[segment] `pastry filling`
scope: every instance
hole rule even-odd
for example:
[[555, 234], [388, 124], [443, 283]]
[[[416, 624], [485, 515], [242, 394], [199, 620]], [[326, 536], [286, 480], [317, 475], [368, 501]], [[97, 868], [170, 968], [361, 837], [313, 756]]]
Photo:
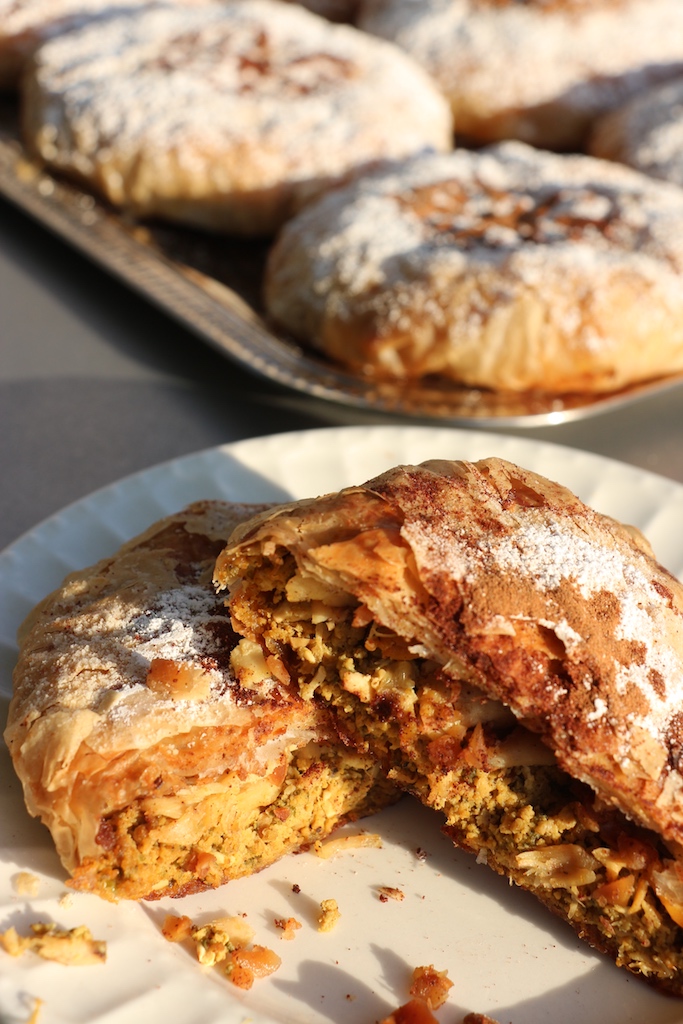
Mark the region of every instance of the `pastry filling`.
[[263, 672], [297, 684], [304, 698], [322, 701], [334, 710], [340, 735], [361, 753], [370, 753], [391, 780], [446, 816], [445, 830], [455, 843], [532, 893], [571, 924], [590, 944], [614, 956], [619, 965], [657, 981], [671, 979], [683, 965], [679, 925], [683, 926], [683, 869], [656, 834], [640, 828], [558, 767], [550, 750], [500, 703], [487, 697], [468, 680], [467, 669], [449, 665], [449, 674], [428, 656], [418, 637], [407, 639], [384, 627], [350, 592], [333, 588], [317, 572], [301, 567], [287, 549], [267, 539], [258, 550], [251, 544], [229, 601], [234, 625], [243, 639], [233, 652], [232, 668], [240, 680], [261, 661]]
[[93, 854], [84, 857], [74, 871], [70, 886], [78, 890], [93, 891], [108, 899], [177, 897], [215, 887], [231, 879], [255, 873], [283, 855], [327, 836], [335, 827], [384, 807], [390, 798], [390, 786], [371, 771], [367, 760], [352, 752], [311, 742], [297, 750], [269, 776], [241, 775], [232, 770], [207, 779], [185, 779], [185, 785], [167, 785], [160, 770], [157, 790], [127, 802], [125, 807], [100, 817]]

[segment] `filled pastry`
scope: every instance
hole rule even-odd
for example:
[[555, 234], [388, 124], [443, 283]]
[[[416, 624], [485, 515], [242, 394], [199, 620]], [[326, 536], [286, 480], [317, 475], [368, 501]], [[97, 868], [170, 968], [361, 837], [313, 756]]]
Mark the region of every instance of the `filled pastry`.
[[31, 813], [47, 825], [74, 889], [96, 893], [106, 899], [180, 897], [262, 869], [281, 855], [328, 835], [335, 826], [381, 807], [396, 796], [367, 757], [342, 746], [330, 727], [329, 714], [302, 700], [277, 678], [255, 644], [242, 656], [240, 687], [230, 670], [230, 651], [234, 638], [223, 602], [217, 599], [211, 581], [215, 559], [235, 524], [257, 508], [214, 501], [198, 503], [155, 524], [111, 557], [72, 575], [37, 607], [23, 626], [5, 737]]
[[25, 74], [22, 91], [22, 136], [29, 151], [52, 169], [70, 176], [136, 217], [158, 217], [207, 229], [246, 235], [268, 235], [304, 203], [335, 182], [383, 158], [402, 158], [423, 150], [452, 148], [452, 122], [449, 106], [427, 74], [399, 49], [346, 25], [335, 25], [297, 5], [269, 0], [234, 0], [226, 3], [160, 6], [139, 9], [60, 36], [40, 47]]
[[483, 150], [424, 155], [384, 168], [337, 189], [306, 208], [284, 227], [269, 254], [263, 294], [271, 323], [367, 378], [410, 380], [435, 375], [465, 385], [505, 391], [605, 392], [683, 370], [683, 191], [615, 164], [580, 155], [559, 155], [510, 141]]
[[146, 0], [0, 0], [0, 91], [14, 92], [18, 87], [22, 70], [37, 47], [55, 35], [72, 30], [98, 17], [114, 11], [144, 6]]
[[358, 26], [399, 45], [431, 73], [452, 103], [458, 134], [480, 142], [514, 138], [553, 150], [579, 148], [593, 117], [626, 101], [649, 85], [683, 73], [683, 7], [675, 0], [449, 0], [360, 0]]
[[683, 80], [678, 80], [644, 91], [630, 102], [598, 119], [591, 132], [587, 145], [590, 152], [597, 157], [618, 161], [653, 177], [671, 182], [679, 186], [683, 185]]
[[616, 963], [665, 991], [683, 995], [683, 802], [682, 798], [683, 586], [657, 563], [644, 537], [589, 508], [565, 488], [494, 457], [477, 463], [437, 462], [398, 467], [361, 486], [264, 513], [239, 527], [217, 561], [215, 580], [225, 590], [234, 628], [244, 639], [234, 648], [233, 667], [239, 681], [242, 661], [256, 644], [311, 704], [331, 710], [344, 741], [378, 762], [390, 780], [445, 815], [444, 829], [456, 844], [534, 895]]

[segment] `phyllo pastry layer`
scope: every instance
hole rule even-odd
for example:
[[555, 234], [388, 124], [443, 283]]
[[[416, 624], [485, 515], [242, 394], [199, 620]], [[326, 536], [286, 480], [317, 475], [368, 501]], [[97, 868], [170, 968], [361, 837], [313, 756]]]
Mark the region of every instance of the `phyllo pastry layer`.
[[239, 677], [240, 650], [258, 648], [311, 704], [333, 710], [340, 736], [382, 765], [387, 777], [445, 815], [445, 831], [459, 845], [534, 894], [592, 944], [632, 972], [675, 994], [683, 994], [683, 898], [681, 773], [683, 672], [683, 588], [655, 559], [643, 536], [592, 510], [563, 487], [506, 462], [490, 459], [476, 463], [436, 462], [396, 468], [362, 486], [268, 512], [240, 528], [217, 562], [216, 581], [227, 590], [234, 628], [244, 637], [232, 659]]
[[276, 673], [278, 668], [255, 648], [242, 661], [242, 682], [236, 686], [229, 657], [235, 639], [223, 601], [217, 598], [211, 580], [215, 559], [236, 524], [258, 508], [215, 502], [200, 502], [159, 522], [99, 564], [73, 574], [35, 609], [23, 626], [6, 737], [29, 811], [48, 825], [73, 887], [112, 899], [178, 896], [212, 887], [263, 868], [280, 856], [326, 835], [339, 824], [376, 809], [395, 796], [367, 756], [344, 748], [331, 728], [328, 712], [302, 700]]

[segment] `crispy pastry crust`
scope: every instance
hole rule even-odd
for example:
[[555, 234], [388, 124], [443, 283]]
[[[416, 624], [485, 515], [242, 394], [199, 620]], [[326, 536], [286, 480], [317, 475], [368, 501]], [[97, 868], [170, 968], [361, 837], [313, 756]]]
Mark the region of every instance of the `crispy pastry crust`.
[[22, 70], [36, 48], [53, 36], [79, 27], [88, 20], [104, 13], [108, 9], [140, 6], [141, 0], [54, 0], [0, 0], [0, 91], [15, 91], [18, 87]]
[[[529, 889], [592, 944], [668, 991], [680, 992], [681, 875], [676, 862], [683, 835], [681, 752], [683, 741], [683, 586], [658, 564], [643, 536], [592, 510], [562, 486], [499, 459], [475, 463], [439, 462], [396, 468], [360, 487], [290, 506], [241, 527], [217, 561], [216, 581], [229, 589], [234, 628], [281, 654], [282, 663], [304, 693], [334, 707], [340, 732], [360, 749], [374, 751], [390, 776], [429, 805], [444, 810], [453, 839]], [[326, 619], [303, 604], [306, 593], [328, 603], [326, 632], [310, 625]], [[307, 644], [313, 667], [297, 654]]]
[[401, 51], [348, 25], [334, 25], [297, 5], [264, 0], [243, 0], [239, 3], [151, 6], [65, 34], [41, 47], [23, 78], [23, 136], [27, 147], [54, 169], [71, 176], [137, 216], [155, 216], [216, 231], [267, 236], [305, 202], [334, 183], [384, 158], [402, 158], [432, 147], [441, 150], [452, 148], [452, 121], [449, 106], [427, 74]]
[[360, 0], [358, 25], [401, 46], [432, 74], [452, 103], [458, 132], [482, 143], [513, 137], [537, 146], [555, 149], [578, 149], [593, 117], [624, 102], [652, 84], [681, 74], [683, 13], [676, 0], [516, 0]]
[[587, 148], [594, 156], [620, 162], [655, 178], [671, 182], [678, 186], [683, 185], [683, 82], [677, 80], [645, 91], [623, 106], [611, 111], [596, 121], [588, 139]]
[[[680, 761], [683, 744], [683, 586], [657, 563], [645, 540], [622, 525], [588, 508], [566, 488], [498, 459], [473, 463], [432, 462], [393, 470], [363, 486], [266, 514], [263, 526], [249, 529], [242, 550], [268, 539], [287, 546], [311, 572], [332, 584], [348, 588], [380, 621], [408, 640], [417, 638], [443, 666], [464, 664], [473, 681], [487, 694], [506, 703], [526, 726], [542, 735], [563, 767], [634, 819], [674, 841], [683, 842], [683, 778]], [[216, 579], [220, 585], [233, 585], [232, 566], [240, 561], [230, 547], [217, 558]]]
[[153, 525], [111, 557], [72, 575], [34, 610], [20, 630], [20, 650], [5, 737], [31, 813], [40, 817], [50, 830], [73, 887], [111, 898], [155, 898], [201, 890], [253, 871], [384, 802], [388, 789], [365, 759], [341, 749], [325, 714], [308, 705], [274, 678], [262, 660], [252, 658], [250, 680], [240, 689], [230, 669], [230, 652], [235, 640], [227, 614], [210, 583], [215, 558], [236, 524], [259, 507], [216, 502], [200, 502]]
[[266, 308], [274, 323], [351, 370], [370, 378], [408, 380], [436, 375], [462, 384], [505, 391], [606, 392], [683, 369], [683, 298], [679, 281], [683, 266], [683, 199], [679, 189], [614, 164], [583, 156], [561, 156], [506, 142], [483, 151], [425, 155], [385, 168], [324, 196], [286, 224], [269, 255], [264, 288]]

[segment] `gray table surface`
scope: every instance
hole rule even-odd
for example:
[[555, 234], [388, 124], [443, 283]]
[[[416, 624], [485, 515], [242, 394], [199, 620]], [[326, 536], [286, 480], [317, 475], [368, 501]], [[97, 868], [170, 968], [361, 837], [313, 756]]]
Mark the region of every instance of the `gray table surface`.
[[[104, 485], [163, 460], [238, 439], [290, 430], [337, 425], [407, 422], [309, 398], [250, 375], [87, 260], [6, 201], [0, 201], [0, 549], [56, 510]], [[613, 412], [565, 424], [503, 431], [599, 453], [683, 482], [683, 385]]]

